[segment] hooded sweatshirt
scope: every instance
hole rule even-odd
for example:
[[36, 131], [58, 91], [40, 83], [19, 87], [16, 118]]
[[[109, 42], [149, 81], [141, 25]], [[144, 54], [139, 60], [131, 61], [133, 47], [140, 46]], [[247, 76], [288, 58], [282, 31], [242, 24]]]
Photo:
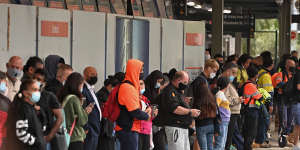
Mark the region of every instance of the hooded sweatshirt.
[[47, 72], [47, 78], [48, 80], [52, 80], [52, 79], [56, 78], [56, 75], [58, 67], [57, 65], [60, 63], [65, 63], [64, 59], [61, 57], [57, 55], [49, 55], [45, 60], [45, 68]]
[[141, 111], [141, 108], [139, 96], [139, 92], [140, 88], [139, 83], [139, 78], [141, 70], [143, 66], [143, 62], [142, 62], [138, 60], [130, 59], [127, 64], [125, 77], [125, 81], [128, 81], [133, 84], [125, 83], [121, 85], [118, 94], [118, 101], [121, 106], [121, 111], [117, 121], [116, 131], [119, 131], [123, 129], [119, 126], [121, 126], [126, 130], [124, 127], [129, 127], [132, 131], [139, 132], [141, 124], [139, 120], [147, 120], [148, 116], [146, 112]]

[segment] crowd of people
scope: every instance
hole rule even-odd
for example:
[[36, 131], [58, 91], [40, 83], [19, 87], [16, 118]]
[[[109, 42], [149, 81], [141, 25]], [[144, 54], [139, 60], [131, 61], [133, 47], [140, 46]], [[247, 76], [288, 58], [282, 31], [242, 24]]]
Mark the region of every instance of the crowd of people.
[[212, 60], [210, 52], [206, 50], [204, 69], [195, 80], [191, 81], [187, 72], [173, 69], [166, 73], [156, 70], [145, 76], [143, 62], [135, 59], [128, 60], [125, 73], [121, 72], [109, 76], [104, 82], [102, 88], [97, 91], [95, 87], [98, 81], [98, 73], [94, 66], [87, 66], [82, 73], [78, 73], [59, 56], [55, 55], [48, 56], [44, 61], [36, 56], [29, 58], [23, 67], [23, 59], [18, 56], [11, 57], [6, 65], [7, 71], [0, 71], [0, 150], [151, 150], [241, 150], [251, 150], [258, 147], [269, 148], [270, 130], [270, 124], [272, 116], [276, 116], [279, 136], [278, 143], [280, 147], [289, 146], [299, 148], [300, 124], [300, 62], [296, 51], [282, 56], [279, 63], [275, 64], [271, 53], [266, 51], [254, 58], [247, 54], [239, 56], [235, 55], [225, 58], [221, 55], [216, 55]]

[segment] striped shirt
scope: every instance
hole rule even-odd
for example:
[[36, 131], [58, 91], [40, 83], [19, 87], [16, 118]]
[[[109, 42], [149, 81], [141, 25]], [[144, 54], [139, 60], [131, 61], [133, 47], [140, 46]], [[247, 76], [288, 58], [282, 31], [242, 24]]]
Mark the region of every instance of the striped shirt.
[[220, 112], [219, 112], [221, 116], [223, 122], [229, 122], [230, 120], [231, 113], [230, 109], [229, 105], [230, 107], [230, 103], [229, 101], [226, 97], [224, 93], [225, 92], [219, 91], [216, 95], [217, 102], [219, 109]]

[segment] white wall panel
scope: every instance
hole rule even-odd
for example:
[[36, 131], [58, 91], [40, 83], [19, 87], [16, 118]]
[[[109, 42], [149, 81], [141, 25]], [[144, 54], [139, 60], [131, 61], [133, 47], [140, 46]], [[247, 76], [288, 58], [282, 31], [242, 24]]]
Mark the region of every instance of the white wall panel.
[[14, 5], [6, 5], [9, 7], [10, 13], [9, 39], [9, 48], [4, 51], [0, 50], [0, 61], [1, 65], [0, 69], [6, 70], [5, 68], [5, 64], [8, 60], [10, 57], [15, 55], [20, 56], [23, 58], [24, 62], [31, 56], [35, 56], [36, 54], [36, 7], [32, 6]]
[[171, 68], [175, 68], [178, 70], [182, 70], [183, 68], [183, 21], [171, 20], [166, 19], [162, 19], [162, 72], [166, 72], [170, 70]]
[[[66, 63], [70, 65], [70, 60], [71, 50], [70, 46], [71, 44], [70, 39], [71, 35], [70, 28], [70, 12], [67, 10], [60, 9], [44, 8], [40, 7], [39, 9], [38, 26], [38, 55], [42, 58], [44, 58], [50, 55], [56, 54], [64, 58]], [[68, 37], [55, 37], [41, 36], [41, 21], [50, 21], [67, 22], [68, 24]]]
[[[204, 63], [205, 43], [205, 22], [201, 22], [185, 21], [184, 24], [184, 67], [187, 72], [188, 70], [189, 76], [190, 74], [191, 79], [193, 79], [199, 75], [201, 69], [198, 68], [200, 67], [204, 68]], [[202, 38], [202, 45], [193, 46], [187, 45], [186, 44], [186, 33], [195, 33], [200, 34], [200, 35]]]
[[88, 12], [80, 11], [73, 11], [73, 45], [72, 60], [73, 68], [77, 71], [81, 73], [83, 72], [84, 68], [88, 66], [92, 66], [96, 68], [98, 73], [98, 82], [95, 89], [99, 89], [103, 84], [104, 79], [105, 75], [105, 20], [106, 15], [103, 13]]
[[116, 15], [111, 14], [107, 14], [107, 38], [106, 45], [107, 43], [106, 56], [106, 76], [115, 74], [115, 58], [116, 38]]
[[161, 58], [161, 19], [144, 17], [133, 17], [136, 19], [148, 20], [149, 22], [150, 29], [149, 38], [149, 73], [155, 70], [160, 70]]
[[6, 53], [7, 53], [7, 35], [8, 15], [8, 6], [6, 5], [0, 4], [0, 70], [4, 71], [5, 69], [5, 65], [7, 58], [8, 57]]

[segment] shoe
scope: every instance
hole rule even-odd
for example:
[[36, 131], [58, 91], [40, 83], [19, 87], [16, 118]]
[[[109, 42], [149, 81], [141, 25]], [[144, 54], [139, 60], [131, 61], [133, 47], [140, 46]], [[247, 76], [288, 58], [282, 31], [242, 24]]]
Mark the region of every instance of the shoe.
[[260, 148], [260, 144], [254, 143], [252, 144], [252, 148]]
[[271, 148], [271, 144], [264, 143], [259, 145], [261, 146], [258, 148]]
[[294, 144], [293, 144], [289, 142], [287, 142], [286, 147], [294, 147]]
[[230, 150], [237, 150], [236, 147], [235, 148], [232, 144], [230, 147]]

